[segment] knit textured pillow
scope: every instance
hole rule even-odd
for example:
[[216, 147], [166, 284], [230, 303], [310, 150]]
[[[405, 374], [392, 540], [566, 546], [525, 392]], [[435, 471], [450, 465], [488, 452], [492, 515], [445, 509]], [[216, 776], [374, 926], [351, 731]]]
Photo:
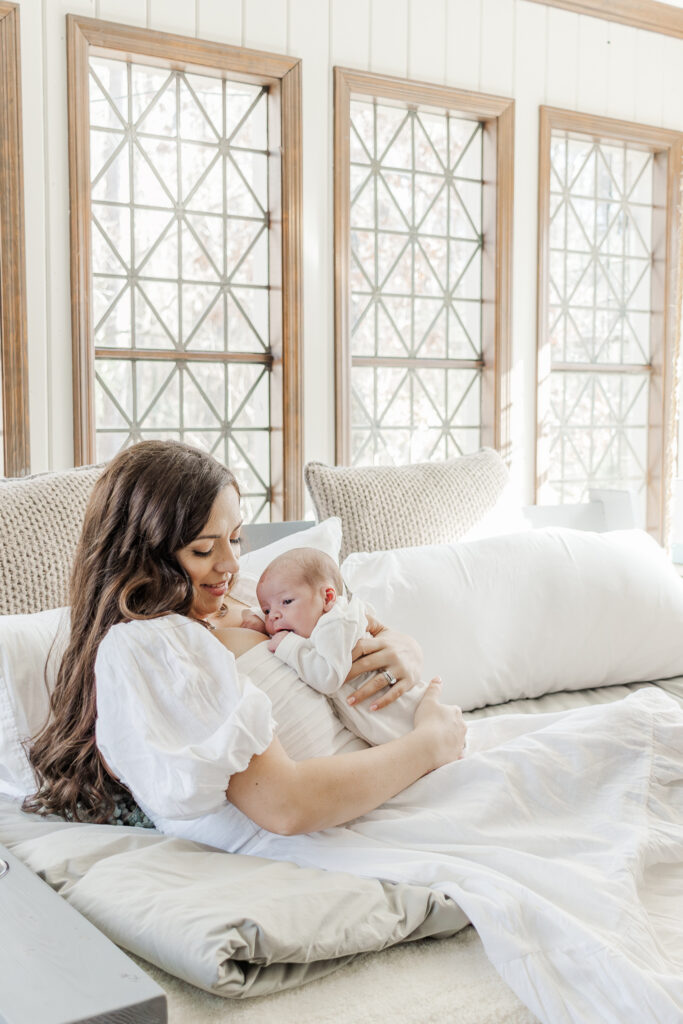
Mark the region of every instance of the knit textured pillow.
[[102, 471], [102, 467], [85, 467], [77, 469], [0, 481], [0, 614], [28, 614], [52, 608], [62, 607], [68, 603], [68, 588], [75, 548], [81, 531], [86, 505], [95, 481]]
[[343, 532], [340, 560], [352, 552], [386, 550], [402, 547], [453, 542], [460, 538], [494, 506], [508, 480], [508, 471], [500, 455], [492, 449], [485, 448], [476, 453], [440, 462], [419, 463], [402, 466], [333, 467], [315, 461], [305, 466], [305, 480], [319, 520], [334, 516], [340, 516]]

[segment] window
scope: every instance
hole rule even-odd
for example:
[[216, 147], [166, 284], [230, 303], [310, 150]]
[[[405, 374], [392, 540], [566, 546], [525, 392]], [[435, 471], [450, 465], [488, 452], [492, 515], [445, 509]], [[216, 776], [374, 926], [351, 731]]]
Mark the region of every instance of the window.
[[447, 458], [491, 445], [506, 452], [509, 444], [508, 417], [513, 102], [337, 68], [335, 72], [335, 321], [337, 384], [337, 461], [346, 464], [388, 464]]
[[28, 404], [23, 190], [19, 56], [19, 7], [13, 4], [0, 2], [0, 145], [0, 345], [1, 367], [0, 408], [0, 475], [19, 476], [30, 472]]
[[541, 161], [539, 213], [538, 422], [537, 482], [539, 502], [575, 502], [585, 499], [590, 488], [627, 488], [634, 497], [638, 521], [658, 537], [662, 535], [667, 444], [672, 430], [672, 379], [678, 191], [682, 137], [677, 133], [541, 107]]
[[232, 468], [241, 483], [247, 515], [253, 522], [301, 515], [301, 456], [299, 404], [299, 262], [300, 173], [298, 152], [300, 81], [297, 61], [137, 30], [70, 18], [73, 274], [77, 315], [75, 354], [79, 400], [76, 433], [79, 461], [106, 460], [126, 445], [145, 438], [177, 438], [206, 449]]

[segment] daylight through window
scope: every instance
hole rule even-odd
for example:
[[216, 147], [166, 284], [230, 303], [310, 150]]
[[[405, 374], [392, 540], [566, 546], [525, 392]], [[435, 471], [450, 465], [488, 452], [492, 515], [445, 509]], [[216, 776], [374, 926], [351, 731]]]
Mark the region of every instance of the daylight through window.
[[[69, 18], [71, 126], [72, 239], [83, 238], [72, 251], [77, 461], [106, 461], [125, 446], [147, 438], [176, 438], [204, 449], [232, 468], [241, 486], [245, 514], [251, 522], [301, 515], [301, 457], [299, 403], [300, 265], [300, 82], [298, 61], [267, 54], [245, 54], [239, 49], [121, 26]], [[85, 107], [77, 81], [87, 82]], [[86, 119], [87, 137], [77, 134]], [[79, 188], [87, 174], [88, 194]]]
[[483, 444], [504, 445], [501, 423], [503, 369], [507, 358], [507, 308], [501, 282], [507, 272], [509, 232], [505, 197], [498, 205], [498, 182], [506, 177], [511, 201], [511, 102], [472, 95], [459, 92], [336, 69], [336, 278], [338, 399], [337, 418], [337, 460], [354, 464], [393, 464], [442, 459], [474, 451]]
[[539, 406], [542, 453], [539, 500], [547, 502], [577, 502], [588, 499], [588, 489], [623, 489], [631, 491], [639, 524], [654, 526], [661, 497], [664, 406], [662, 380], [665, 358], [666, 204], [666, 154], [636, 137], [617, 138], [583, 133], [556, 125], [548, 134], [547, 261], [540, 287], [544, 290], [545, 349]]

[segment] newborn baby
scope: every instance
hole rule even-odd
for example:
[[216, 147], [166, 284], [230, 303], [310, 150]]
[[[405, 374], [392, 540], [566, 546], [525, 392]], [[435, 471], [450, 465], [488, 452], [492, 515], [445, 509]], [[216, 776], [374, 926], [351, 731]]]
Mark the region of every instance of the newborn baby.
[[394, 739], [412, 729], [414, 712], [428, 685], [422, 682], [382, 709], [372, 712], [366, 701], [350, 706], [347, 699], [375, 673], [365, 673], [349, 683], [345, 682], [352, 663], [352, 652], [357, 641], [367, 633], [367, 609], [357, 597], [344, 597], [342, 577], [334, 560], [315, 548], [296, 548], [274, 559], [259, 578], [257, 595], [267, 633], [272, 637], [267, 646], [314, 689], [327, 696], [344, 725], [357, 736], [374, 745]]

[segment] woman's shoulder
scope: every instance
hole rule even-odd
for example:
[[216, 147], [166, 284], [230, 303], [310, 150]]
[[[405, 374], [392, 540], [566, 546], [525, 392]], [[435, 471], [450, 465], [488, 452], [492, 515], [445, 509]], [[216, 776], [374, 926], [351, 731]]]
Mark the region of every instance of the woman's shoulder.
[[110, 628], [100, 644], [98, 655], [110, 655], [115, 652], [143, 650], [148, 652], [171, 643], [172, 647], [194, 648], [206, 646], [206, 641], [211, 639], [209, 631], [198, 622], [182, 614], [171, 613], [153, 618], [128, 620], [117, 623]]

